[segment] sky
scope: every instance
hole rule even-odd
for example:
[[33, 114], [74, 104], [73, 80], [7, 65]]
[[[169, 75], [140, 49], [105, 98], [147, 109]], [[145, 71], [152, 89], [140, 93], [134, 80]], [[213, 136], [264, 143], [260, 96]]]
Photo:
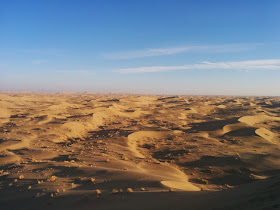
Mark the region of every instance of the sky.
[[202, 95], [227, 95], [280, 96], [280, 1], [276, 0], [189, 0], [75, 0], [0, 0], [0, 91], [27, 91], [72, 92], [125, 93], [148, 94]]

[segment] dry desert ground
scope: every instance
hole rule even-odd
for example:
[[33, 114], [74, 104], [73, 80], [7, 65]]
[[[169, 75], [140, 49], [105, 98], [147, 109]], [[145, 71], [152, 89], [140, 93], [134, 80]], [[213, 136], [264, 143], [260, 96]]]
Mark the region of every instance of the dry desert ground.
[[280, 209], [280, 97], [237, 97], [215, 96], [153, 96], [121, 94], [63, 93], [1, 92], [0, 97], [0, 209], [177, 209]]

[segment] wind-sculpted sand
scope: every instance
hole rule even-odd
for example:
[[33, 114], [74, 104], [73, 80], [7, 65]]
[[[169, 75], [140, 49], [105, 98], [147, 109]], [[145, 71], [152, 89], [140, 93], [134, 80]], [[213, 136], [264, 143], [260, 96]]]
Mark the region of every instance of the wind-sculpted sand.
[[84, 93], [80, 94], [59, 93], [55, 94], [33, 93], [10, 93], [0, 93], [0, 209], [276, 209], [280, 207], [280, 99], [271, 97], [224, 97], [188, 96], [153, 96], [101, 94]]

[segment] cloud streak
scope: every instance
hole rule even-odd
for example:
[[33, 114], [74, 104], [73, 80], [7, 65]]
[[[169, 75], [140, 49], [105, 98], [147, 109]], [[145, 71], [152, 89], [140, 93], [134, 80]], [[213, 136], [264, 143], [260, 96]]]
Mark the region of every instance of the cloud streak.
[[186, 53], [217, 53], [234, 52], [238, 52], [242, 51], [249, 50], [255, 47], [258, 44], [229, 44], [225, 45], [194, 45], [177, 47], [163, 48], [146, 49], [142, 50], [128, 51], [109, 53], [103, 54], [102, 57], [106, 59], [118, 60], [122, 60], [140, 58], [158, 56], [172, 55]]
[[175, 71], [184, 70], [220, 70], [218, 69], [225, 70], [280, 70], [280, 59], [267, 59], [265, 60], [249, 60], [245, 61], [227, 62], [210, 62], [206, 61], [201, 63], [195, 64], [176, 66], [152, 66], [148, 67], [126, 68], [120, 69], [113, 71], [124, 74], [139, 73], [161, 72]]

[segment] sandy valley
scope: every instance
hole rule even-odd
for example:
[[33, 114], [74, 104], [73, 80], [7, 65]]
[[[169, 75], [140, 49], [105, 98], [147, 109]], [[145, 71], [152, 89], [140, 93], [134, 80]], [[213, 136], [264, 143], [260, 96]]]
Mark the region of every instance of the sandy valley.
[[280, 98], [272, 97], [181, 96], [157, 96], [78, 93], [24, 93], [2, 92], [0, 96], [0, 209], [280, 209]]

